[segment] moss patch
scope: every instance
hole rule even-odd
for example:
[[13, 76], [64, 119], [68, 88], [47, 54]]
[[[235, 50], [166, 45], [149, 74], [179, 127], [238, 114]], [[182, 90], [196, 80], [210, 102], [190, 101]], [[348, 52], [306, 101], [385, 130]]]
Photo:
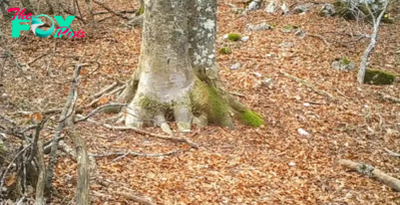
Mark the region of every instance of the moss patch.
[[364, 83], [368, 84], [379, 85], [388, 85], [393, 84], [394, 81], [396, 76], [394, 74], [387, 72], [379, 70], [367, 69], [365, 75], [364, 79]]
[[191, 99], [193, 103], [194, 113], [196, 115], [201, 115], [206, 114], [207, 118], [210, 123], [219, 125], [224, 126], [232, 126], [232, 122], [229, 113], [230, 107], [228, 103], [223, 99], [217, 89], [203, 82], [199, 79], [196, 79], [194, 88], [192, 92]]
[[342, 63], [346, 65], [348, 65], [352, 62], [345, 57], [342, 57], [341, 60]]
[[235, 33], [232, 33], [228, 34], [228, 40], [231, 41], [238, 41], [242, 38], [240, 34]]
[[245, 124], [249, 125], [253, 127], [259, 127], [265, 124], [261, 116], [257, 113], [247, 109], [239, 113], [239, 119]]
[[282, 28], [285, 29], [290, 29], [291, 30], [300, 28], [297, 26], [288, 24], [288, 25], [283, 26]]
[[170, 105], [165, 103], [161, 103], [156, 100], [154, 100], [146, 96], [140, 96], [139, 98], [138, 105], [144, 109], [147, 110], [151, 111], [152, 110], [156, 111], [157, 110], [163, 110], [167, 109], [172, 106]]
[[219, 51], [220, 54], [231, 54], [232, 52], [230, 47], [222, 47]]
[[281, 29], [281, 31], [285, 33], [289, 33], [295, 30], [299, 29], [299, 27], [297, 26], [288, 24], [288, 25], [283, 26]]

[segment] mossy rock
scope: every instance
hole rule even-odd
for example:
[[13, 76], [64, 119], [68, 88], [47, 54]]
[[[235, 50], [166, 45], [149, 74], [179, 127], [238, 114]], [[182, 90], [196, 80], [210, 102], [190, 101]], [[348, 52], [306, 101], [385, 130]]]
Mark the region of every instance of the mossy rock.
[[345, 57], [342, 57], [341, 60], [342, 63], [346, 65], [348, 65], [352, 62]]
[[285, 33], [289, 33], [295, 30], [299, 29], [299, 27], [295, 25], [291, 25], [290, 24], [283, 26], [281, 29], [281, 31]]
[[254, 127], [259, 127], [265, 124], [261, 116], [257, 113], [253, 111], [247, 109], [239, 113], [239, 120], [245, 124]]
[[364, 79], [364, 83], [368, 84], [379, 85], [389, 85], [393, 84], [394, 81], [396, 76], [394, 74], [387, 72], [379, 70], [369, 69], [367, 69], [365, 75]]
[[239, 34], [235, 33], [232, 33], [228, 34], [228, 40], [231, 41], [238, 41], [243, 37]]
[[222, 47], [219, 51], [220, 54], [231, 54], [232, 52], [231, 48], [229, 47]]

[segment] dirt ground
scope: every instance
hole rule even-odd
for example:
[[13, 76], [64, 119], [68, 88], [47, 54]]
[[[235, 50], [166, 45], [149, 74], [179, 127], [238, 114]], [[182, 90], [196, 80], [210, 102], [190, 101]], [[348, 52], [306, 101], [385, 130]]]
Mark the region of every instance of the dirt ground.
[[[266, 14], [263, 9], [242, 15], [235, 14], [227, 3], [231, 3], [241, 7], [240, 1], [222, 0], [218, 2], [218, 33], [217, 48], [230, 45], [233, 54], [217, 56], [221, 77], [230, 91], [237, 93], [240, 100], [263, 116], [266, 122], [263, 128], [253, 128], [236, 123], [236, 130], [212, 126], [202, 129], [194, 128], [192, 133], [184, 134], [187, 138], [200, 145], [198, 149], [191, 149], [172, 156], [158, 157], [106, 157], [97, 158], [97, 167], [91, 177], [92, 199], [93, 204], [135, 204], [116, 192], [125, 192], [149, 197], [158, 204], [324, 204], [329, 205], [360, 204], [400, 204], [400, 194], [378, 181], [348, 170], [337, 163], [338, 159], [347, 159], [370, 164], [396, 178], [400, 178], [400, 159], [388, 155], [384, 148], [400, 153], [400, 105], [380, 98], [379, 92], [400, 99], [400, 83], [398, 79], [392, 86], [357, 85], [357, 71], [347, 72], [333, 70], [330, 65], [335, 58], [345, 57], [359, 65], [361, 57], [369, 42], [369, 38], [358, 38], [358, 32], [370, 34], [371, 26], [333, 17], [319, 17], [318, 12], [323, 4], [318, 4], [304, 15], [292, 14], [286, 16]], [[3, 34], [2, 54], [5, 48], [12, 50], [12, 58], [0, 58], [4, 85], [0, 90], [0, 112], [23, 124], [29, 124], [28, 120], [15, 113], [22, 111], [43, 111], [54, 108], [60, 108], [64, 105], [75, 64], [79, 62], [86, 63], [79, 86], [78, 106], [82, 107], [90, 103], [92, 95], [117, 80], [127, 80], [132, 74], [138, 63], [141, 39], [141, 29], [119, 26], [126, 21], [116, 16], [95, 25], [80, 25], [76, 19], [74, 25], [86, 32], [83, 39], [67, 39], [39, 38], [28, 32], [21, 32], [21, 38], [11, 38], [11, 25], [9, 21], [2, 21], [1, 29]], [[91, 122], [79, 123], [77, 129], [86, 142], [89, 152], [95, 154], [122, 151], [133, 151], [143, 153], [161, 153], [188, 148], [182, 144], [158, 139], [131, 131], [110, 130]], [[396, 53], [400, 46], [400, 15], [397, 14], [395, 24], [382, 24], [377, 46], [371, 58], [370, 67], [392, 72], [400, 78], [400, 54]], [[56, 165], [54, 184], [63, 195], [73, 197], [75, 193], [77, 164], [71, 157], [62, 154]], [[332, 100], [283, 75], [281, 71], [308, 81], [318, 89], [332, 94]], [[231, 31], [250, 37], [248, 42], [226, 42], [222, 37]], [[137, 3], [127, 4], [125, 0], [105, 2], [117, 10], [131, 10], [137, 7]], [[260, 31], [246, 31], [246, 24], [257, 24], [263, 22], [276, 26], [274, 30]], [[287, 24], [299, 26], [306, 33], [306, 37], [300, 38], [293, 33], [284, 33], [280, 29]], [[50, 139], [56, 120], [52, 120], [43, 131], [43, 137]], [[16, 67], [17, 62], [24, 64], [47, 52], [51, 53], [28, 66]], [[71, 202], [71, 197], [63, 200], [54, 199], [52, 204], [67, 204]], [[114, 114], [99, 114], [92, 119], [100, 121]], [[161, 133], [160, 128], [145, 128], [147, 132]], [[283, 42], [290, 42], [294, 45], [288, 49], [279, 45]], [[236, 71], [229, 68], [237, 62], [242, 66]], [[267, 77], [273, 80], [268, 86], [262, 82]], [[299, 135], [299, 128], [307, 131], [310, 135]], [[101, 100], [103, 104], [115, 100], [111, 97]], [[83, 114], [90, 112], [94, 108], [85, 108]], [[102, 64], [97, 70], [95, 61]], [[97, 12], [104, 9], [93, 7]], [[287, 1], [289, 6], [296, 1]]]

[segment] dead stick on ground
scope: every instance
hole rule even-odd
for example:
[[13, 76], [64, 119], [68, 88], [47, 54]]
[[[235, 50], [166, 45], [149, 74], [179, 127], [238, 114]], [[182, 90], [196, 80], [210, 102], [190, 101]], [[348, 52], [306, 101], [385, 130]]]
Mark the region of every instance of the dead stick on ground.
[[385, 148], [383, 149], [387, 152], [388, 152], [389, 155], [395, 157], [400, 157], [400, 153], [396, 153], [392, 151]]
[[395, 103], [400, 103], [400, 99], [394, 97], [381, 93], [377, 92], [378, 95], [381, 96], [382, 99]]
[[327, 41], [326, 38], [320, 35], [314, 34], [308, 34], [308, 36], [318, 38], [322, 40], [328, 47], [329, 49], [330, 45]]
[[108, 86], [97, 93], [93, 95], [93, 98], [97, 98], [101, 96], [105, 93], [109, 92], [119, 85], [118, 82], [114, 82], [114, 83]]
[[329, 93], [325, 91], [317, 89], [316, 87], [307, 81], [296, 77], [285, 72], [281, 71], [279, 71], [280, 73], [289, 78], [297, 82], [302, 84], [311, 89], [318, 94], [329, 98], [332, 99], [334, 99], [334, 97]]
[[341, 159], [340, 161], [339, 159], [339, 164], [348, 168], [352, 170], [354, 170], [360, 173], [377, 179], [386, 185], [392, 188], [397, 191], [400, 191], [400, 180], [397, 179], [388, 175], [380, 170], [371, 166], [367, 164], [359, 163], [354, 162], [350, 160]]
[[165, 153], [155, 153], [151, 154], [145, 153], [141, 153], [130, 151], [118, 152], [114, 153], [98, 154], [93, 154], [89, 156], [98, 157], [104, 157], [115, 156], [119, 156], [112, 161], [113, 162], [114, 162], [121, 158], [128, 156], [141, 157], [154, 157], [171, 156], [188, 150], [174, 150], [176, 151], [172, 151]]
[[111, 13], [112, 13], [117, 16], [124, 19], [129, 19], [129, 18], [125, 16], [120, 13], [118, 13], [114, 11], [109, 7], [105, 4], [96, 0], [92, 0], [93, 2], [101, 6], [105, 9]]
[[98, 107], [89, 113], [86, 117], [76, 120], [75, 123], [76, 123], [87, 120], [87, 119], [91, 117], [102, 110], [109, 107], [122, 107], [127, 105], [123, 103], [108, 103], [110, 104], [103, 105]]
[[111, 191], [114, 193], [122, 196], [126, 198], [141, 204], [146, 205], [157, 205], [151, 201], [147, 199], [145, 199], [142, 197], [141, 197], [131, 194], [123, 192], [115, 191]]
[[132, 127], [116, 126], [112, 126], [108, 124], [103, 124], [103, 126], [110, 129], [119, 130], [131, 130], [136, 132], [140, 134], [148, 135], [152, 137], [155, 137], [160, 139], [173, 141], [176, 142], [181, 142], [186, 143], [192, 147], [197, 149], [199, 146], [199, 145], [195, 143], [190, 141], [189, 139], [183, 138], [172, 137], [164, 135], [157, 134], [144, 131], [144, 130], [137, 129]]
[[[75, 122], [80, 122], [84, 120], [98, 124], [99, 124], [106, 128], [116, 130], [131, 130], [136, 132], [137, 133], [150, 136], [153, 137], [165, 140], [168, 140], [176, 142], [181, 142], [185, 143], [189, 145], [193, 148], [197, 149], [199, 146], [199, 145], [193, 142], [188, 139], [181, 137], [180, 138], [176, 137], [172, 137], [164, 135], [158, 134], [153, 133], [142, 130], [132, 127], [118, 126], [114, 126], [107, 124], [101, 124], [93, 120], [87, 119], [91, 116], [83, 117], [82, 115], [78, 115], [76, 116], [80, 118]], [[97, 112], [98, 109], [95, 110], [91, 112], [93, 113], [93, 114]]]
[[86, 108], [94, 106], [97, 102], [98, 102], [104, 97], [106, 97], [114, 94], [125, 89], [126, 85], [122, 85], [122, 86], [115, 88], [115, 89], [105, 93], [97, 98], [93, 100], [87, 105], [86, 104]]

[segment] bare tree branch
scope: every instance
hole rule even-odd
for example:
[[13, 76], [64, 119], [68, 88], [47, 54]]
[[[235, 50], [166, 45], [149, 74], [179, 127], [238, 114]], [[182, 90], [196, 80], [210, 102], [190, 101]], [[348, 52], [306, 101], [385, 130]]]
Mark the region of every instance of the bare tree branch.
[[96, 0], [92, 0], [92, 1], [101, 6], [111, 13], [121, 18], [125, 19], [129, 19], [129, 18], [125, 16], [120, 13], [114, 11], [109, 7], [105, 4]]
[[100, 154], [92, 154], [89, 156], [98, 157], [104, 157], [115, 156], [119, 156], [112, 161], [113, 162], [119, 160], [119, 159], [127, 156], [140, 157], [154, 157], [171, 156], [177, 154], [181, 152], [188, 151], [186, 150], [174, 150], [176, 151], [172, 151], [165, 153], [155, 153], [151, 154], [145, 153], [141, 153], [130, 151], [125, 151], [112, 153]]
[[359, 84], [365, 83], [364, 82], [365, 74], [368, 64], [369, 60], [368, 59], [371, 53], [375, 47], [377, 41], [381, 20], [384, 15], [384, 14], [387, 9], [389, 2], [389, 0], [385, 0], [382, 10], [378, 17], [378, 18], [375, 19], [375, 17], [371, 10], [369, 9], [368, 5], [366, 6], [372, 16], [373, 22], [373, 32], [371, 38], [370, 44], [364, 52], [364, 54], [361, 60], [360, 67], [357, 77], [357, 80]]
[[71, 84], [69, 94], [66, 103], [60, 116], [60, 120], [59, 121], [55, 132], [54, 135], [51, 148], [50, 160], [46, 175], [46, 190], [48, 191], [52, 190], [52, 182], [53, 172], [55, 164], [57, 157], [56, 151], [57, 151], [59, 139], [62, 131], [66, 124], [65, 120], [68, 113], [70, 113], [73, 108], [73, 102], [75, 97], [77, 80], [80, 73], [81, 68], [80, 64], [78, 64], [75, 70]]
[[106, 108], [111, 107], [119, 107], [126, 106], [126, 104], [124, 103], [111, 103], [104, 105], [100, 106], [93, 110], [86, 116], [75, 121], [75, 123], [81, 122], [86, 120], [94, 115], [100, 111]]
[[385, 148], [383, 149], [387, 152], [388, 152], [389, 155], [395, 157], [400, 157], [400, 153], [396, 153]]
[[350, 160], [341, 159], [340, 161], [339, 159], [339, 164], [345, 167], [358, 172], [362, 174], [368, 175], [370, 177], [378, 179], [378, 180], [397, 191], [400, 191], [400, 180], [397, 179], [388, 175], [380, 170], [371, 166], [367, 164], [359, 163], [354, 162]]

